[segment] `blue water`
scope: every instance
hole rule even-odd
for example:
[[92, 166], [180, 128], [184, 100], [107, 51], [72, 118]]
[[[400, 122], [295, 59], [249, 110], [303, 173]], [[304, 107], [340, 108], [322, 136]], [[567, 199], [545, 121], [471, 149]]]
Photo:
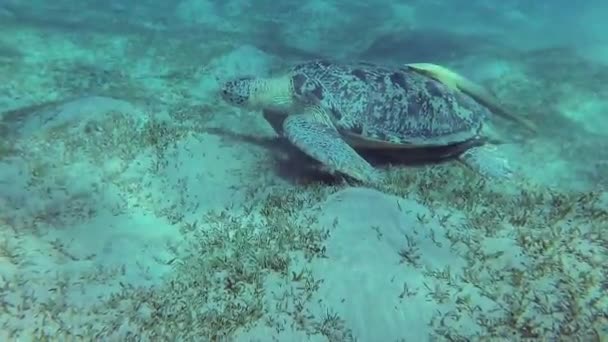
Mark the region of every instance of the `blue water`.
[[[521, 341], [608, 341], [608, 43], [605, 1], [536, 1], [235, 1], [190, 0], [176, 1], [0, 1], [0, 341]], [[363, 61], [395, 70], [409, 63], [432, 63], [448, 68], [484, 89], [515, 116], [536, 126], [536, 133], [494, 114], [485, 102], [476, 104], [490, 111], [483, 125], [502, 141], [484, 162], [507, 161], [513, 176], [508, 179], [485, 177], [453, 154], [438, 159], [437, 150], [405, 149], [389, 157], [380, 149], [355, 150], [382, 178], [376, 183], [359, 182], [348, 169], [327, 161], [328, 152], [344, 139], [323, 122], [321, 131], [327, 133], [316, 156], [302, 140], [314, 130], [295, 131], [259, 109], [227, 102], [220, 94], [226, 82], [241, 78], [264, 80], [283, 74], [292, 67], [319, 58], [339, 65]], [[306, 111], [294, 105], [285, 114], [306, 118]]]

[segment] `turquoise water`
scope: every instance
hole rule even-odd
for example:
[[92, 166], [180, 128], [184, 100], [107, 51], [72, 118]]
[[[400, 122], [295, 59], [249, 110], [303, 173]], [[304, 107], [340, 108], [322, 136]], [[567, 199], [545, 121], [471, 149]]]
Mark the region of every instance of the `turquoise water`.
[[[0, 341], [607, 341], [608, 337], [608, 39], [605, 33], [608, 6], [600, 1], [571, 2], [415, 1], [234, 1], [188, 0], [171, 2], [21, 1], [0, 1]], [[317, 58], [341, 64], [363, 61], [394, 69], [409, 63], [433, 63], [453, 70], [491, 94], [515, 116], [537, 127], [533, 134], [512, 121], [491, 114], [483, 124], [506, 143], [495, 146], [494, 156], [509, 163], [513, 176], [508, 179], [485, 177], [453, 156], [439, 160], [427, 149], [407, 149], [388, 159], [380, 150], [356, 150], [382, 177], [377, 183], [359, 182], [332, 165], [321, 165], [288, 135], [275, 131], [259, 110], [227, 103], [219, 94], [224, 83], [242, 77], [267, 78], [282, 74], [291, 66]]]

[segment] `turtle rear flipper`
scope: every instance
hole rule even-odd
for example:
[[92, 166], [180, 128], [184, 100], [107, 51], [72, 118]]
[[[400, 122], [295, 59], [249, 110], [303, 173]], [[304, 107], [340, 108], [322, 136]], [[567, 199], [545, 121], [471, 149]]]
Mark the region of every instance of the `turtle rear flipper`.
[[459, 160], [464, 164], [483, 177], [488, 179], [507, 180], [513, 178], [513, 170], [506, 159], [498, 155], [496, 146], [487, 144], [483, 145], [470, 148], [459, 156]]
[[283, 128], [285, 135], [289, 140], [293, 144], [308, 155], [323, 164], [324, 166], [353, 178], [364, 183], [378, 183], [381, 179], [380, 172], [371, 165], [343, 140], [339, 133], [331, 123], [324, 121], [321, 109], [318, 108], [309, 110], [303, 114], [290, 115], [284, 122]]

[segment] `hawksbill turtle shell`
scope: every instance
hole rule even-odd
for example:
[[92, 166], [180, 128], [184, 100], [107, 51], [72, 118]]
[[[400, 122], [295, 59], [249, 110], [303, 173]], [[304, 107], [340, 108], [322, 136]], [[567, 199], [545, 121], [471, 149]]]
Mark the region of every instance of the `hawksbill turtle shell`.
[[357, 153], [355, 148], [400, 150], [425, 147], [440, 147], [459, 146], [458, 159], [486, 177], [509, 178], [512, 173], [505, 159], [496, 156], [492, 145], [487, 143], [486, 120], [492, 112], [517, 121], [529, 127], [529, 123], [503, 109], [493, 97], [481, 87], [450, 70], [433, 64], [411, 64], [398, 67], [392, 67], [368, 63], [342, 63], [323, 60], [315, 60], [293, 66], [287, 73], [271, 78], [242, 78], [226, 82], [221, 89], [222, 96], [226, 101], [234, 105], [263, 110], [274, 128], [302, 151], [331, 169], [364, 182], [376, 182], [381, 179], [379, 172]]

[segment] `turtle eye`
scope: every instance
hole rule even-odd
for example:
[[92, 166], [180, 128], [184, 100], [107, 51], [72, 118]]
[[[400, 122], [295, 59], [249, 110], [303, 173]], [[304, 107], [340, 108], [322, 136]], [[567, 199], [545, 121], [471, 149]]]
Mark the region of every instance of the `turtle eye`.
[[251, 83], [252, 78], [241, 78], [225, 82], [221, 89], [221, 96], [225, 101], [234, 105], [244, 105], [248, 101], [250, 97]]

